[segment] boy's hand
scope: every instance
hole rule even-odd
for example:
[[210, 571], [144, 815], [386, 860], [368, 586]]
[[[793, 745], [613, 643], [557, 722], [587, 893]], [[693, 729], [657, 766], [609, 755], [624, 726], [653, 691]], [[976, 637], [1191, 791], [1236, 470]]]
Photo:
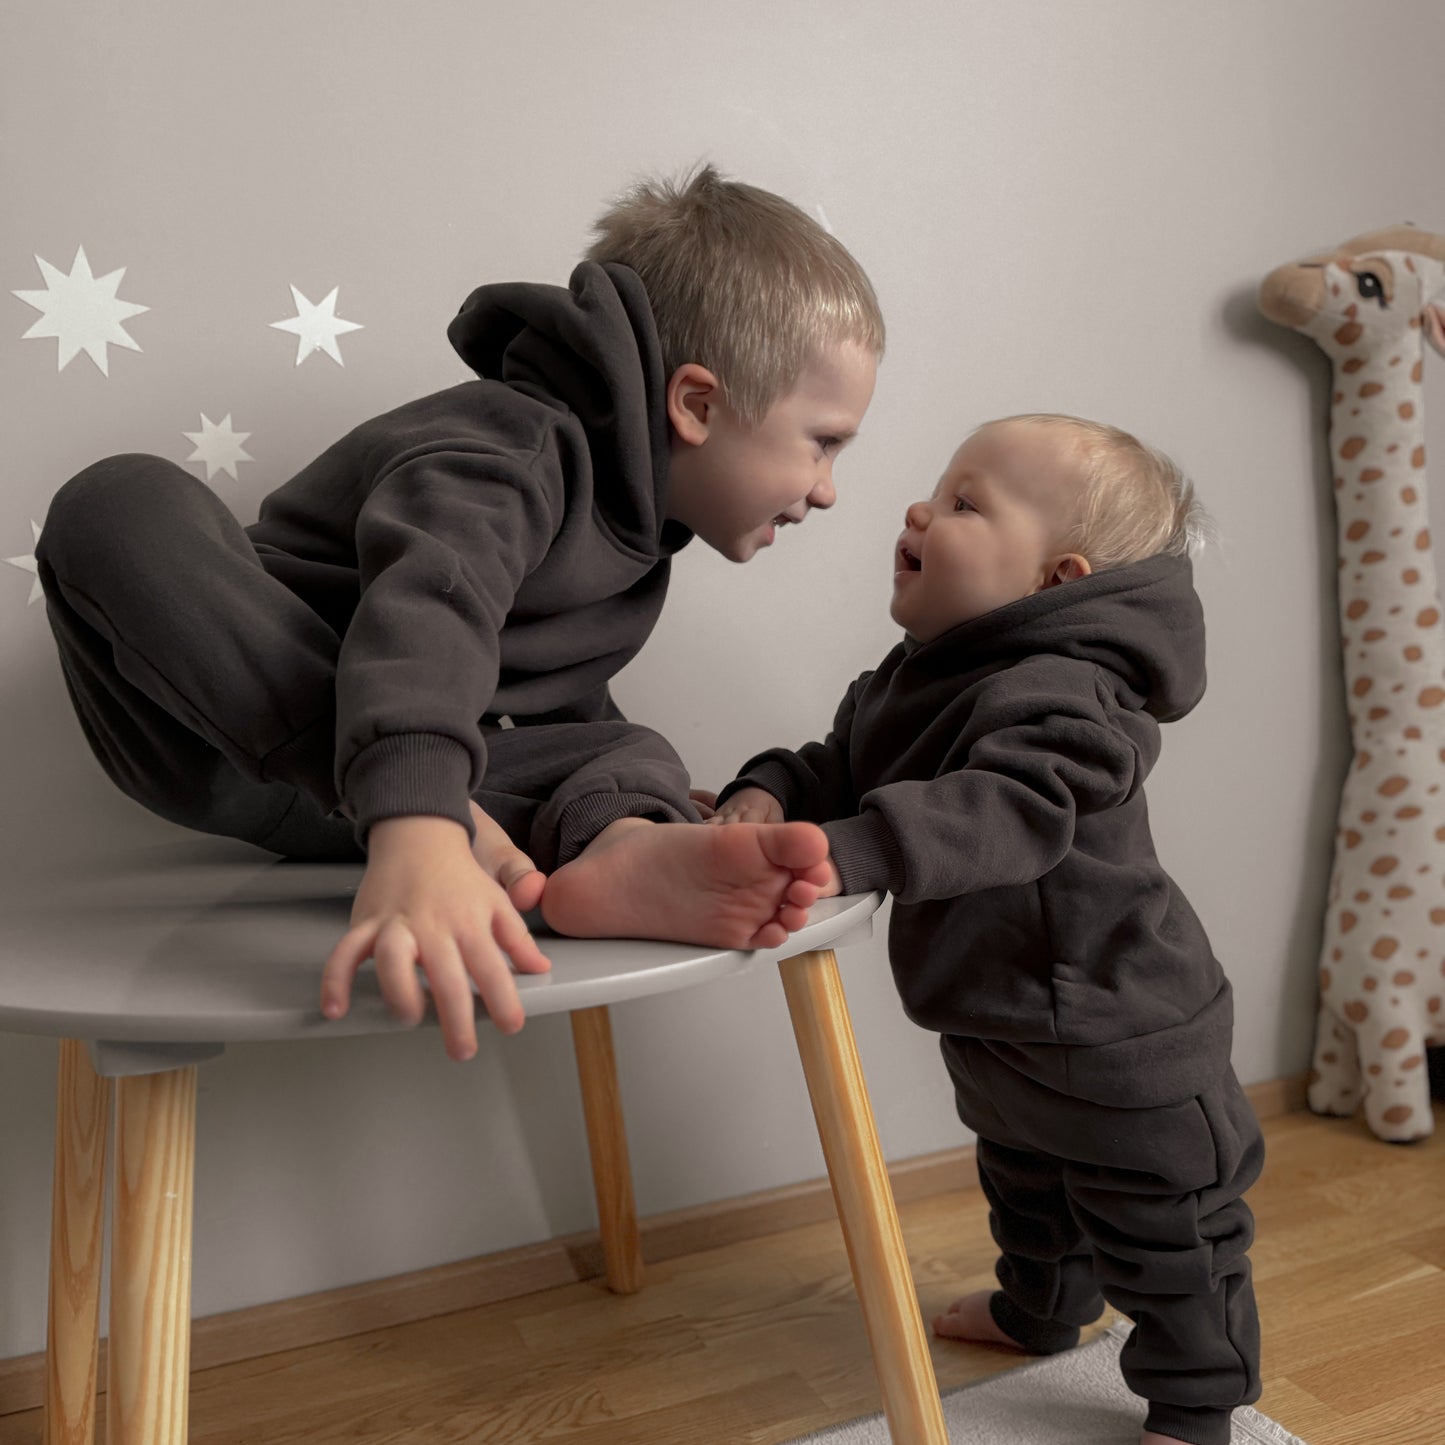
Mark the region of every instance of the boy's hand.
[[778, 800], [765, 790], [746, 786], [730, 796], [724, 804], [704, 821], [708, 824], [748, 823], [780, 823], [784, 821], [784, 811]]
[[689, 793], [689, 798], [699, 813], [703, 821], [710, 819], [715, 813], [717, 796], [713, 791], [697, 789], [692, 789]]
[[[352, 981], [365, 959], [374, 957], [382, 994], [394, 1016], [416, 1024], [425, 1014], [425, 1000], [416, 968], [425, 971], [449, 1057], [464, 1061], [476, 1052], [473, 981], [494, 1024], [506, 1034], [520, 1030], [525, 1017], [507, 957], [519, 972], [545, 972], [551, 965], [531, 937], [503, 883], [486, 871], [469, 847], [465, 830], [457, 822], [441, 817], [409, 816], [386, 819], [371, 828], [368, 842], [369, 860], [352, 912], [352, 927], [331, 952], [323, 970], [321, 996], [323, 1014], [334, 1019], [348, 1011]], [[509, 879], [514, 893], [537, 873], [508, 842]], [[489, 860], [502, 855], [495, 836], [479, 832], [478, 841]], [[529, 868], [517, 872], [519, 856]]]

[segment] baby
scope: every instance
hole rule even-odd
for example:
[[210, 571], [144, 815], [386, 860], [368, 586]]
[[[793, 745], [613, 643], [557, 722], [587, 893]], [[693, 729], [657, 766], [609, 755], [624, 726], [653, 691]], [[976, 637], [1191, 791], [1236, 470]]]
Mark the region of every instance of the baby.
[[1120, 1361], [1127, 1385], [1149, 1402], [1142, 1444], [1228, 1445], [1231, 1408], [1257, 1399], [1259, 1334], [1247, 1255], [1254, 1223], [1242, 1196], [1262, 1168], [1260, 1129], [1231, 1068], [1232, 993], [1198, 918], [1154, 854], [1142, 785], [1159, 753], [1159, 725], [1189, 713], [1204, 692], [1204, 627], [1187, 552], [1204, 523], [1191, 486], [1168, 459], [1116, 428], [1061, 415], [1026, 415], [987, 423], [964, 440], [930, 498], [909, 505], [894, 552], [893, 615], [906, 637], [847, 691], [826, 741], [758, 755], [724, 791], [710, 825], [799, 819], [821, 824], [831, 846], [827, 895], [885, 889], [894, 896], [888, 944], [895, 978], [910, 1018], [939, 1034], [962, 1122], [977, 1135], [977, 1163], [999, 1249], [998, 1289], [961, 1297], [932, 1322], [936, 1334], [1051, 1353], [1072, 1347], [1108, 1301], [1135, 1321]]

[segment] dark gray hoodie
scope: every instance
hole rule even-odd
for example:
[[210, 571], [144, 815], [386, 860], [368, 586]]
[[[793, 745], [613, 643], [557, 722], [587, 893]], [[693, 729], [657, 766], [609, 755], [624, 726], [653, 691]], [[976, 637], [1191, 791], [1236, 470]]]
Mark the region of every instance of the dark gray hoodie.
[[1213, 1081], [1227, 1063], [1232, 1019], [1229, 987], [1191, 905], [1156, 860], [1142, 786], [1159, 753], [1159, 724], [1187, 715], [1205, 690], [1204, 626], [1188, 560], [1161, 556], [1038, 592], [957, 627], [924, 645], [907, 638], [849, 688], [825, 742], [760, 754], [722, 796], [747, 783], [776, 795], [788, 816], [823, 824], [846, 892], [884, 889], [895, 895], [888, 943], [897, 984], [911, 1019], [934, 1032], [983, 1040], [1017, 1068], [1051, 1087], [1102, 1103], [1139, 1107], [1185, 1100]]
[[479, 722], [487, 714], [508, 714], [520, 721], [619, 718], [606, 683], [639, 651], [661, 612], [671, 557], [692, 535], [664, 518], [669, 446], [663, 363], [647, 296], [636, 273], [619, 265], [583, 263], [566, 288], [524, 283], [484, 286], [470, 296], [447, 331], [454, 348], [482, 379], [431, 395], [364, 423], [267, 498], [249, 534], [266, 566], [327, 619], [342, 638], [336, 684], [335, 792], [362, 832], [380, 818], [408, 813], [440, 814], [469, 825], [467, 801], [485, 776], [486, 750]]

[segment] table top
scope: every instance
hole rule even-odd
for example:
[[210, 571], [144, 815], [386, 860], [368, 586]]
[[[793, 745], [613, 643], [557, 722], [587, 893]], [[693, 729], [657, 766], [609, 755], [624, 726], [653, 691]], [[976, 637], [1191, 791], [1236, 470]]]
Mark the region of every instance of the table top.
[[[348, 926], [351, 903], [363, 873], [360, 865], [297, 863], [274, 859], [241, 843], [201, 837], [142, 848], [26, 888], [0, 902], [0, 1031], [157, 1044], [206, 1044], [389, 1032], [408, 1028], [388, 1014], [369, 963], [355, 981], [351, 1011], [343, 1020], [325, 1020], [318, 1009], [321, 965]], [[808, 951], [868, 936], [881, 896], [871, 893], [821, 901], [811, 911], [810, 922], [776, 950], [737, 951], [654, 941], [569, 939], [536, 931], [554, 967], [549, 974], [517, 976], [528, 1015], [564, 1012], [689, 987]]]

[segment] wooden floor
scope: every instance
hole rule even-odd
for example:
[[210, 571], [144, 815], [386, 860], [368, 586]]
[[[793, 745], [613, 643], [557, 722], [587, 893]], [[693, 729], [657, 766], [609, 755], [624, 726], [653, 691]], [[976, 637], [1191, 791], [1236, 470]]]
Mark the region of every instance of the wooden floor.
[[[689, 1445], [779, 1442], [880, 1407], [837, 1225], [810, 1226], [655, 1266], [642, 1293], [623, 1299], [596, 1285], [575, 1285], [324, 1345], [195, 1373], [192, 1382], [192, 1445], [392, 1445], [451, 1442], [551, 1442], [555, 1445]], [[1435, 1137], [1420, 1146], [1391, 1146], [1372, 1139], [1362, 1124], [1294, 1114], [1269, 1122], [1266, 1175], [1250, 1196], [1259, 1224], [1253, 1259], [1265, 1339], [1263, 1410], [1315, 1445], [1438, 1445], [1445, 1432], [1445, 1113], [1441, 1110]], [[925, 1314], [941, 1307], [957, 1292], [990, 1284], [993, 1254], [982, 1195], [975, 1189], [908, 1204], [902, 1221]], [[933, 1355], [942, 1388], [975, 1380], [1020, 1362], [1015, 1354], [934, 1342]], [[39, 1410], [0, 1418], [0, 1445], [40, 1445]]]

